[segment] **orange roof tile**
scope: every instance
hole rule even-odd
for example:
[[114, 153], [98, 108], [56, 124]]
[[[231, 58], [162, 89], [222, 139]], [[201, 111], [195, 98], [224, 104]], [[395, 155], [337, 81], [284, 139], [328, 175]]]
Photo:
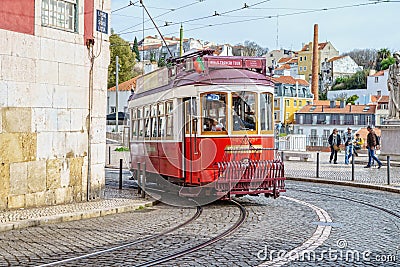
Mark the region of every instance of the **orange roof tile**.
[[275, 69], [276, 70], [281, 70], [290, 69], [291, 68], [290, 65], [286, 64], [283, 65]]
[[278, 61], [278, 63], [286, 63], [292, 59], [289, 57], [282, 57], [284, 58], [280, 58]]
[[386, 71], [382, 70], [380, 71], [379, 71], [372, 75], [370, 75], [374, 77], [379, 76], [384, 76], [384, 72]]
[[382, 95], [378, 101], [378, 103], [388, 103], [389, 101], [390, 100], [388, 95]]
[[346, 56], [337, 56], [335, 57], [334, 57], [328, 60], [328, 62], [332, 62], [342, 58]]
[[[329, 43], [325, 42], [323, 43], [319, 43], [318, 45], [318, 49], [321, 50], [325, 48], [325, 46]], [[301, 51], [308, 51], [309, 49], [309, 44], [305, 44], [307, 45], [304, 45]]]
[[296, 79], [291, 76], [279, 76], [281, 77], [273, 78], [273, 82], [276, 83], [288, 84], [295, 85], [297, 81], [299, 83], [297, 84], [308, 86], [309, 84], [308, 82], [302, 79]]
[[[130, 91], [131, 89], [135, 89], [136, 85], [136, 80], [142, 75], [139, 75], [129, 80], [119, 84], [118, 89], [118, 91]], [[110, 88], [109, 87], [108, 91], [114, 91], [116, 90], [116, 86], [114, 86]]]

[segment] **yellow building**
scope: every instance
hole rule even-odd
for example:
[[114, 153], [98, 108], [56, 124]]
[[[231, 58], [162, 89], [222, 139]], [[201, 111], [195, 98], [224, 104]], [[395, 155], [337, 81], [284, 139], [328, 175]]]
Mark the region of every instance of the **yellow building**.
[[[309, 41], [309, 44], [304, 45], [302, 49], [298, 53], [298, 75], [305, 75], [305, 79], [308, 80], [310, 79], [312, 71], [312, 61], [313, 43]], [[339, 56], [339, 51], [334, 48], [330, 42], [318, 43], [318, 59], [319, 69], [321, 69], [321, 63], [327, 61], [334, 57]]]
[[294, 123], [295, 119], [294, 114], [304, 106], [312, 102], [313, 100], [313, 96], [311, 93], [309, 83], [303, 79], [296, 79], [290, 76], [281, 76], [276, 78], [272, 78], [275, 84], [274, 101], [274, 117], [275, 123], [290, 124]]

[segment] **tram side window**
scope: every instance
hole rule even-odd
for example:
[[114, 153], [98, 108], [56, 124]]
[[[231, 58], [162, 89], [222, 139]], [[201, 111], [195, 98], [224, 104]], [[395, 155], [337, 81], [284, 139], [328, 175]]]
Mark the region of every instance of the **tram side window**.
[[144, 127], [143, 120], [143, 108], [139, 108], [137, 111], [137, 115], [138, 127], [139, 131], [138, 129], [138, 136], [141, 138], [143, 138], [144, 134], [144, 129], [143, 125]]
[[256, 114], [255, 110], [256, 106], [256, 94], [251, 92], [245, 92], [244, 91], [240, 92], [232, 93], [233, 127], [234, 131], [246, 130], [250, 130], [252, 131], [256, 130]]
[[157, 104], [151, 106], [151, 137], [157, 137], [158, 133], [158, 126], [157, 109]]
[[273, 130], [273, 121], [272, 116], [273, 112], [272, 105], [272, 98], [273, 100], [272, 94], [268, 93], [262, 93], [260, 99], [260, 114], [261, 126], [261, 130], [268, 131]]
[[144, 128], [145, 138], [151, 137], [150, 136], [151, 131], [150, 122], [150, 106], [146, 106], [144, 109]]
[[158, 103], [158, 126], [159, 124], [158, 133], [158, 137], [165, 137], [165, 130], [166, 126], [165, 121], [166, 123], [165, 116], [165, 103]]
[[226, 93], [207, 93], [201, 95], [202, 111], [202, 123], [203, 127], [202, 132], [212, 131], [226, 131]]
[[131, 137], [132, 139], [136, 139], [138, 135], [138, 124], [137, 115], [137, 111], [136, 109], [132, 109], [131, 112], [131, 119], [132, 117], [131, 124]]
[[168, 101], [167, 103], [166, 101], [166, 125], [167, 127], [166, 132], [166, 136], [168, 137], [172, 137], [173, 135], [173, 105], [172, 101]]

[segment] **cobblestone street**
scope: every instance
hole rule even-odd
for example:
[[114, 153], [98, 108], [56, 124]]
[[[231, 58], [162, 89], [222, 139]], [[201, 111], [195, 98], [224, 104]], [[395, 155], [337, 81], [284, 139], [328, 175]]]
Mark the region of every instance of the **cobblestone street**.
[[[238, 199], [249, 212], [244, 224], [239, 230], [212, 246], [157, 266], [256, 266], [277, 257], [276, 251], [282, 250], [287, 252], [302, 246], [315, 235], [316, 230], [320, 225], [316, 211], [309, 207], [313, 205], [326, 212], [333, 221], [323, 226], [330, 229], [330, 234], [322, 245], [315, 248], [314, 253], [319, 256], [329, 249], [339, 251], [338, 242], [346, 242], [343, 251], [348, 249], [361, 252], [371, 251], [371, 256], [367, 259], [355, 260], [352, 264], [358, 266], [399, 266], [399, 219], [379, 210], [346, 200], [320, 195], [320, 193], [364, 201], [400, 214], [399, 195], [377, 191], [328, 185], [318, 185], [287, 181], [288, 192], [276, 200], [262, 197], [246, 197]], [[85, 220], [11, 231], [0, 233], [0, 266], [35, 266], [95, 252], [129, 243], [140, 238], [162, 232], [179, 224], [191, 217], [195, 212], [194, 208], [184, 209], [160, 205], [138, 211]], [[161, 238], [77, 261], [61, 264], [61, 266], [136, 266], [142, 261], [156, 258], [184, 248], [193, 243], [210, 239], [232, 224], [237, 219], [238, 209], [224, 202], [219, 202], [205, 207], [200, 217], [188, 225]], [[326, 255], [323, 260], [316, 262], [308, 260], [290, 262], [290, 266], [347, 266], [348, 262], [344, 259], [333, 260]], [[376, 257], [382, 255], [393, 255], [384, 264], [378, 261]], [[305, 203], [294, 202], [294, 198]]]

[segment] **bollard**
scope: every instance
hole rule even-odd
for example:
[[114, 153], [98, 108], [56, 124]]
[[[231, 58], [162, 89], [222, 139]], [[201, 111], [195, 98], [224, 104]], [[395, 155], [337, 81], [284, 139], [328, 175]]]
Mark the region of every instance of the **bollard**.
[[388, 154], [387, 159], [387, 184], [390, 185], [390, 157]]
[[108, 157], [109, 161], [108, 159], [109, 165], [111, 165], [111, 146], [109, 146], [109, 159]]
[[284, 151], [281, 151], [281, 161], [284, 162]]
[[141, 169], [140, 162], [137, 162], [137, 178], [138, 190], [138, 194], [141, 194], [141, 188], [140, 184], [141, 180]]
[[145, 198], [146, 194], [145, 192], [146, 182], [146, 163], [143, 163], [143, 173], [141, 181], [142, 183], [141, 197], [144, 198]]
[[123, 159], [120, 159], [119, 170], [119, 189], [122, 189], [122, 169]]
[[317, 157], [316, 161], [317, 159], [316, 173], [316, 177], [319, 178], [319, 173], [320, 163], [320, 159], [319, 161], [320, 157], [320, 152], [317, 152]]
[[352, 181], [355, 181], [355, 171], [354, 156], [354, 151], [352, 155], [351, 165], [352, 169], [351, 168], [352, 172]]

